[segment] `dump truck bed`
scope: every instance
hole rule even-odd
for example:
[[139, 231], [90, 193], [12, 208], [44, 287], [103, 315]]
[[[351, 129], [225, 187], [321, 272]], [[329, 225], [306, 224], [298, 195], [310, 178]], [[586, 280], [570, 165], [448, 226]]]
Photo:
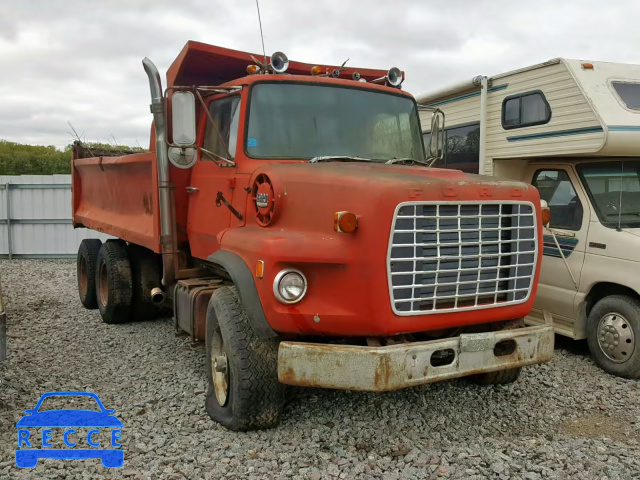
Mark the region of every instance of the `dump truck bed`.
[[73, 200], [73, 227], [84, 227], [96, 230], [148, 248], [156, 252], [160, 252], [160, 220], [158, 204], [158, 183], [155, 151], [114, 157], [74, 158], [72, 172]]

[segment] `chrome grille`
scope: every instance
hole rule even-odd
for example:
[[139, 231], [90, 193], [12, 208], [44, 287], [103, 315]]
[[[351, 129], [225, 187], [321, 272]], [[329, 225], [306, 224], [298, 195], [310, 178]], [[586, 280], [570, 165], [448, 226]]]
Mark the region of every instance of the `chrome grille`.
[[537, 246], [535, 210], [531, 202], [445, 202], [406, 202], [397, 206], [393, 221], [387, 259], [387, 266], [391, 304], [396, 315], [414, 315], [479, 309], [525, 302], [530, 297], [537, 257]]

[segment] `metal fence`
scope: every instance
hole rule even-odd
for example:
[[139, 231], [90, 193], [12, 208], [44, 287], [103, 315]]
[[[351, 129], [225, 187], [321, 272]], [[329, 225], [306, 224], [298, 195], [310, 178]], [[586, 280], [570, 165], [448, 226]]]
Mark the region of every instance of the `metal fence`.
[[0, 176], [0, 258], [56, 258], [75, 257], [80, 241], [85, 238], [99, 238], [104, 241], [110, 236], [88, 229], [74, 229], [71, 222], [71, 175], [24, 175], [20, 176]]

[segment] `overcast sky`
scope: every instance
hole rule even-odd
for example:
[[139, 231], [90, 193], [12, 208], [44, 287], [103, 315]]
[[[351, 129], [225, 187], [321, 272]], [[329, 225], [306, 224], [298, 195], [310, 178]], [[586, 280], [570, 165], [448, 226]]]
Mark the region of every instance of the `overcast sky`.
[[[154, 61], [163, 75], [183, 46], [189, 39], [236, 49], [260, 52], [261, 47], [255, 0], [0, 0], [0, 139], [62, 147], [72, 141], [68, 121], [89, 141], [114, 141], [123, 144], [148, 146], [150, 121], [148, 84], [140, 62], [146, 55]], [[380, 68], [399, 67], [406, 71], [405, 89], [415, 94], [431, 90], [481, 74], [491, 75], [558, 57], [640, 63], [640, 0], [540, 0], [536, 1], [484, 0], [260, 0], [267, 55], [281, 49], [292, 59], [311, 63], [338, 64], [350, 57], [349, 66]]]

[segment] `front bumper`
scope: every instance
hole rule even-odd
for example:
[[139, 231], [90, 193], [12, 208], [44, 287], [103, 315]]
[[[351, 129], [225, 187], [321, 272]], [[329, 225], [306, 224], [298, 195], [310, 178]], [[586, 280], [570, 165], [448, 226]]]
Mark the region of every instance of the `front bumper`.
[[[554, 345], [553, 326], [545, 325], [492, 332], [468, 334], [462, 334], [457, 337], [431, 341], [409, 343], [377, 347], [309, 343], [284, 341], [280, 343], [278, 358], [278, 374], [280, 382], [291, 385], [365, 391], [389, 391], [422, 384], [480, 373], [496, 371], [551, 361]], [[431, 366], [432, 353], [448, 349], [452, 350], [454, 355], [452, 362], [441, 366]], [[499, 342], [516, 343], [512, 353], [496, 356], [494, 349]]]

